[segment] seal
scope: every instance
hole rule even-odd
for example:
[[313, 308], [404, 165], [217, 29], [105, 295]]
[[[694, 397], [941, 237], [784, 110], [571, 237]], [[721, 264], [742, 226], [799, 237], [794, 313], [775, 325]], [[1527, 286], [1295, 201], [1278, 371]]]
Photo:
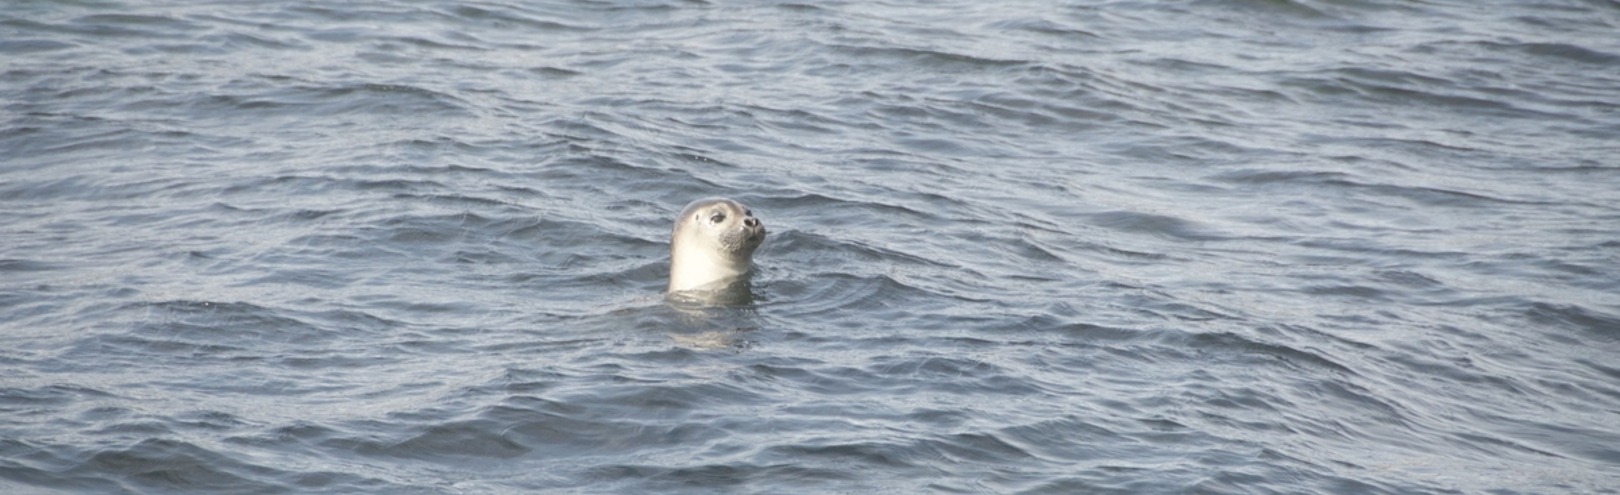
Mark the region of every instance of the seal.
[[747, 207], [736, 201], [724, 198], [707, 198], [694, 201], [687, 205], [676, 220], [671, 235], [671, 264], [668, 292], [721, 288], [748, 273], [752, 267], [752, 254], [762, 243], [766, 236], [766, 229]]

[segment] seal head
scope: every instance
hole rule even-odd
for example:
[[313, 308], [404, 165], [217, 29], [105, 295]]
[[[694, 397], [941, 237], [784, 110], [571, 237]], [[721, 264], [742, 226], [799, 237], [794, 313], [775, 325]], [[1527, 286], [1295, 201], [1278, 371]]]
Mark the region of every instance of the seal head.
[[744, 204], [725, 198], [704, 198], [688, 204], [675, 221], [671, 237], [671, 266], [668, 292], [721, 288], [749, 272], [752, 267], [751, 255], [762, 243], [766, 235], [765, 227]]

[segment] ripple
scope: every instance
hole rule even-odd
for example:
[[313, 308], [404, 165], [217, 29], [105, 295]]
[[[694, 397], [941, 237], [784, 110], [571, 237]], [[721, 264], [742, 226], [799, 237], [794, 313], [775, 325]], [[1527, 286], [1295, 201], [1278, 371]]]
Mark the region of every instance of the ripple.
[[170, 440], [145, 440], [121, 449], [108, 449], [95, 453], [83, 463], [70, 469], [70, 473], [96, 473], [95, 478], [114, 479], [121, 488], [156, 493], [180, 489], [223, 490], [251, 493], [280, 491], [281, 487], [261, 481], [265, 477], [279, 473], [274, 470], [246, 463], [190, 443]]
[[1557, 324], [1561, 326], [1569, 326], [1581, 331], [1590, 333], [1595, 336], [1613, 341], [1620, 338], [1620, 317], [1599, 311], [1595, 311], [1578, 305], [1557, 305], [1542, 303], [1533, 303], [1526, 312], [1532, 321]]

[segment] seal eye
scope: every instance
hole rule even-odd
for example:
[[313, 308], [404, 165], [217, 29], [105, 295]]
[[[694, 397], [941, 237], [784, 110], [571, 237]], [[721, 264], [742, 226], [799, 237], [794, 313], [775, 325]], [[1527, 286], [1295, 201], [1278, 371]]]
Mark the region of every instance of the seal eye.
[[717, 212], [713, 214], [710, 218], [711, 223], [715, 223], [717, 224], [723, 222], [726, 218], [725, 214]]

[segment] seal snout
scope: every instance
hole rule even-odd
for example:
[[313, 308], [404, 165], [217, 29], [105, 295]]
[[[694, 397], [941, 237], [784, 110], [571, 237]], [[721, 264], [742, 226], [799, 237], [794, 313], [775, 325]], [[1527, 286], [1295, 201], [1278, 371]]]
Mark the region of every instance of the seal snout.
[[756, 218], [750, 215], [743, 220], [744, 230], [747, 231], [749, 239], [756, 242], [763, 240], [766, 232], [762, 222]]

